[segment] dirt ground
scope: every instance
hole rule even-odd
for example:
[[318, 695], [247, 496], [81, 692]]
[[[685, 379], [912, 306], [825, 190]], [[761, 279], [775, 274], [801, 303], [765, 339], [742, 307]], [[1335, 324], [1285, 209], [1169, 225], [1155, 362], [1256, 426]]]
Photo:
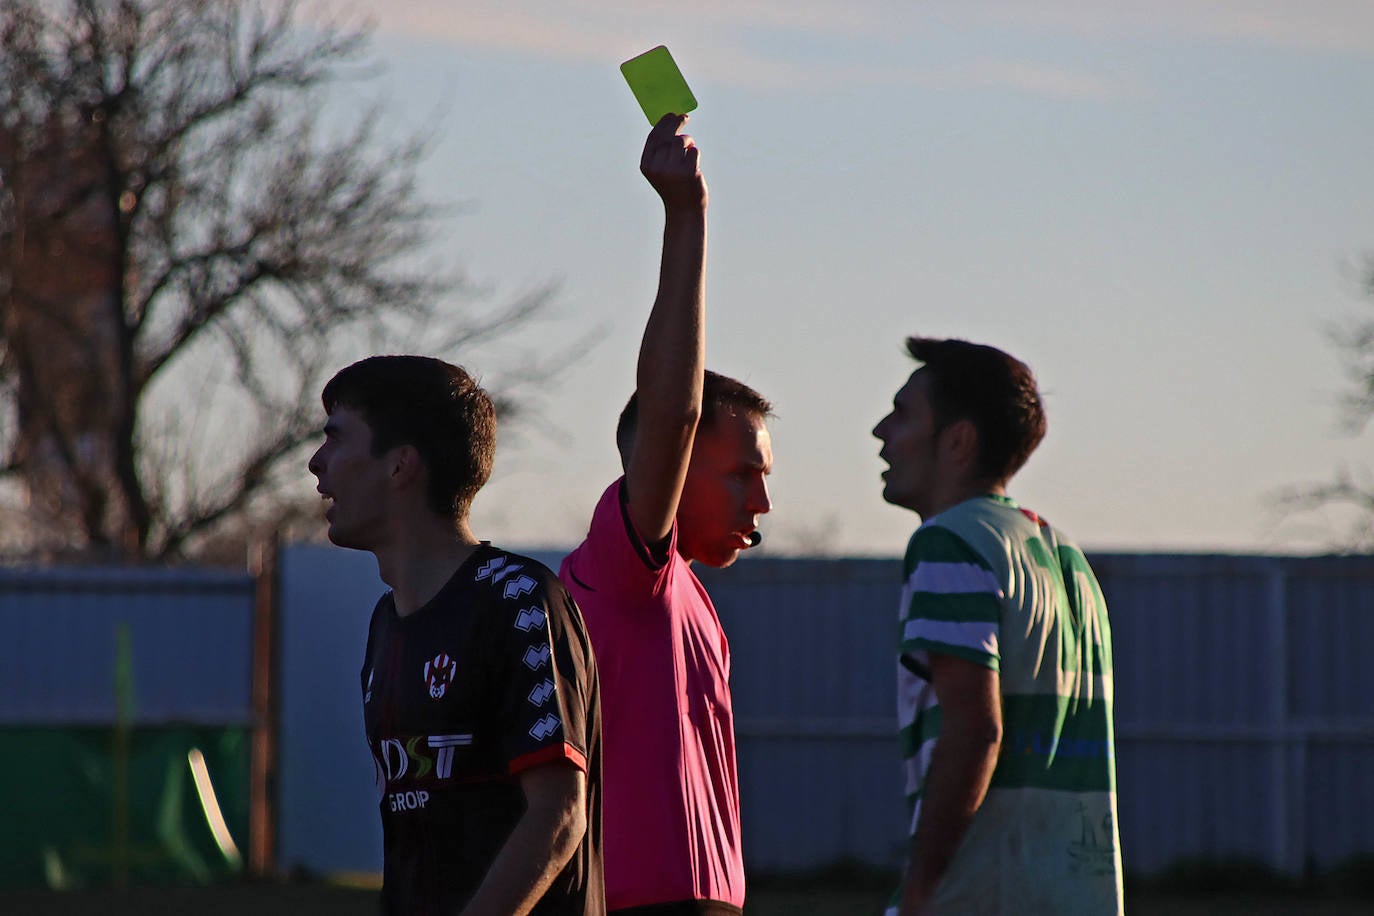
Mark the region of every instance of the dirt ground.
[[[218, 886], [206, 888], [142, 888], [125, 891], [89, 890], [60, 893], [34, 891], [0, 892], [0, 914], [11, 916], [243, 916], [376, 916], [377, 892], [317, 884], [292, 883]], [[1338, 916], [1374, 913], [1374, 899], [1307, 897], [1285, 894], [1228, 894], [1183, 896], [1159, 893], [1128, 894], [1127, 912], [1133, 916]], [[750, 916], [847, 916], [882, 913], [887, 894], [875, 886], [842, 888], [812, 887], [790, 891], [770, 883], [752, 892], [746, 911]]]

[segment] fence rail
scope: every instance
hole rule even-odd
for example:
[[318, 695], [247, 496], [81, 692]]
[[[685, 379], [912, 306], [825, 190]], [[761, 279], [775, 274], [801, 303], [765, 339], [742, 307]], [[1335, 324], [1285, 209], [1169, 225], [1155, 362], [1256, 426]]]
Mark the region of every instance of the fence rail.
[[[1113, 629], [1119, 798], [1125, 863], [1134, 872], [1151, 873], [1180, 860], [1251, 859], [1290, 873], [1330, 867], [1374, 851], [1374, 665], [1374, 556], [1305, 558], [1186, 555], [1110, 554], [1091, 556], [1107, 597]], [[894, 709], [896, 601], [901, 567], [896, 560], [747, 558], [728, 570], [701, 570], [730, 638], [746, 859], [753, 870], [806, 869], [848, 859], [889, 867], [901, 860], [904, 832]], [[245, 724], [256, 721], [251, 698], [254, 577], [196, 570], [38, 570], [0, 570], [0, 611], [8, 638], [0, 644], [0, 726], [113, 721], [113, 627], [122, 619], [131, 631], [137, 721]], [[361, 734], [357, 677], [368, 615], [382, 588], [371, 556], [315, 546], [292, 546], [281, 554], [279, 681], [271, 693], [281, 712], [277, 865], [331, 871], [376, 869], [381, 859], [372, 766]], [[556, 569], [558, 554], [538, 557]]]
[[[1113, 629], [1118, 777], [1122, 841], [1128, 870], [1149, 874], [1183, 859], [1250, 859], [1291, 874], [1374, 853], [1374, 682], [1374, 667], [1364, 662], [1374, 643], [1374, 556], [1301, 558], [1207, 555], [1110, 554], [1090, 557], [1103, 583]], [[901, 569], [896, 560], [793, 560], [753, 558], [727, 571], [702, 571], [734, 647], [733, 687], [743, 778], [746, 851], [756, 868], [802, 868], [845, 857], [894, 866], [901, 856], [894, 694], [896, 601]], [[805, 774], [784, 780], [809, 806], [784, 798], [774, 783], [781, 767]], [[795, 839], [802, 831], [833, 837], [831, 843]], [[825, 742], [800, 759], [794, 749], [803, 742]]]

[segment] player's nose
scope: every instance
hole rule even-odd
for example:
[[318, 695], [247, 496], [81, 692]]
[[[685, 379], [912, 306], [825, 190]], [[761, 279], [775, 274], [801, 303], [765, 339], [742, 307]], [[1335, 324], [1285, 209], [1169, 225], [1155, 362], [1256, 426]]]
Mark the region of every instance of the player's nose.
[[324, 463], [322, 457], [323, 445], [313, 453], [308, 461], [307, 467], [309, 472], [318, 478], [322, 478], [323, 468]]
[[771, 511], [772, 506], [771, 497], [765, 476], [760, 475], [755, 484], [749, 489], [747, 504], [749, 511], [754, 514], [765, 514]]

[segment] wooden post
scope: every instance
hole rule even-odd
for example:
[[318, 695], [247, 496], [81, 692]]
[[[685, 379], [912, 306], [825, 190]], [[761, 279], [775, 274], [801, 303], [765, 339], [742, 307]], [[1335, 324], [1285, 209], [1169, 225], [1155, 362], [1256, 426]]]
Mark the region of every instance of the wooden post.
[[250, 875], [259, 878], [271, 876], [275, 869], [276, 804], [277, 786], [276, 754], [279, 707], [277, 695], [279, 626], [278, 613], [279, 576], [277, 566], [279, 542], [275, 534], [258, 545], [252, 571], [255, 578], [255, 596], [253, 620], [252, 699], [253, 724], [251, 754], [249, 836], [248, 862]]
[[132, 649], [129, 623], [121, 620], [116, 626], [114, 694], [115, 698], [115, 720], [113, 733], [112, 774], [113, 804], [112, 860], [112, 881], [117, 889], [124, 890], [129, 886], [130, 856], [130, 821], [129, 784], [131, 741], [134, 713]]

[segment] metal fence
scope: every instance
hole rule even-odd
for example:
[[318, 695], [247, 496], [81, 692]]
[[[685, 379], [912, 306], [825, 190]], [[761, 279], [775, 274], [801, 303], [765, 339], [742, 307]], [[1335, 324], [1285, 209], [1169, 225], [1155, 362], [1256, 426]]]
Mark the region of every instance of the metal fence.
[[1250, 859], [1295, 875], [1310, 866], [1321, 870], [1374, 851], [1374, 668], [1365, 662], [1374, 646], [1374, 557], [1296, 558], [1144, 555], [1095, 557], [1112, 616], [1116, 665], [1118, 758], [1123, 845], [1129, 867], [1150, 872], [1176, 859]]
[[134, 724], [252, 725], [251, 682], [254, 579], [248, 574], [213, 570], [95, 567], [0, 569], [0, 616], [6, 637], [0, 641], [0, 725], [107, 725], [115, 722], [116, 634], [120, 627], [127, 628], [134, 691], [132, 712]]
[[[1374, 645], [1374, 557], [1301, 558], [1117, 554], [1091, 557], [1107, 596], [1114, 636], [1120, 827], [1126, 867], [1145, 874], [1185, 860], [1249, 860], [1295, 875], [1308, 867], [1325, 869], [1374, 850], [1374, 665], [1365, 663]], [[777, 560], [757, 558], [725, 571], [701, 572], [730, 635], [748, 860], [758, 869], [804, 868], [847, 857], [876, 864], [896, 864], [903, 843], [894, 728], [895, 626], [900, 564], [885, 560]]]
[[897, 561], [855, 560], [802, 560], [749, 558], [726, 570], [697, 570], [716, 604], [732, 650], [731, 686], [735, 713], [745, 856], [751, 868], [772, 871], [802, 870], [847, 859], [889, 868], [901, 860], [906, 819], [899, 770], [895, 715], [896, 609], [901, 567]]
[[[1091, 556], [1108, 599], [1114, 634], [1121, 835], [1128, 870], [1149, 874], [1179, 860], [1252, 860], [1292, 873], [1374, 853], [1374, 664], [1374, 557], [1302, 558], [1113, 554]], [[746, 860], [753, 871], [798, 871], [846, 859], [890, 867], [900, 861], [904, 840], [894, 709], [896, 603], [900, 572], [897, 560], [755, 558], [727, 570], [701, 570], [731, 640]], [[0, 570], [0, 611], [8, 638], [0, 644], [0, 724], [109, 723], [114, 715], [112, 647], [117, 619], [130, 625], [138, 722], [250, 723], [252, 578], [246, 575], [169, 570]], [[357, 679], [368, 615], [382, 588], [371, 556], [312, 545], [286, 548], [280, 566], [278, 866], [374, 871], [381, 861], [371, 762], [361, 728]], [[556, 568], [557, 552], [538, 557]]]
[[270, 730], [260, 699], [267, 685], [255, 682], [255, 624], [260, 624], [258, 582], [248, 574], [188, 569], [84, 567], [0, 570], [0, 755], [0, 887], [203, 880], [239, 872], [244, 865], [261, 872], [271, 856], [267, 791]]
[[[1249, 859], [1294, 873], [1310, 863], [1321, 869], [1374, 850], [1374, 667], [1361, 663], [1374, 646], [1374, 557], [1312, 559], [1118, 554], [1093, 556], [1108, 599], [1114, 629], [1121, 831], [1127, 869], [1148, 874], [1182, 859]], [[791, 871], [849, 859], [890, 868], [902, 858], [904, 831], [895, 730], [895, 626], [900, 567], [896, 560], [748, 558], [728, 570], [699, 570], [720, 612], [731, 644], [746, 859], [753, 870]], [[284, 657], [282, 850], [286, 859], [319, 868], [375, 869], [380, 853], [370, 763], [363, 745], [356, 684], [367, 617], [381, 586], [371, 556], [318, 547], [290, 548], [283, 562]], [[556, 568], [557, 552], [539, 558]]]

